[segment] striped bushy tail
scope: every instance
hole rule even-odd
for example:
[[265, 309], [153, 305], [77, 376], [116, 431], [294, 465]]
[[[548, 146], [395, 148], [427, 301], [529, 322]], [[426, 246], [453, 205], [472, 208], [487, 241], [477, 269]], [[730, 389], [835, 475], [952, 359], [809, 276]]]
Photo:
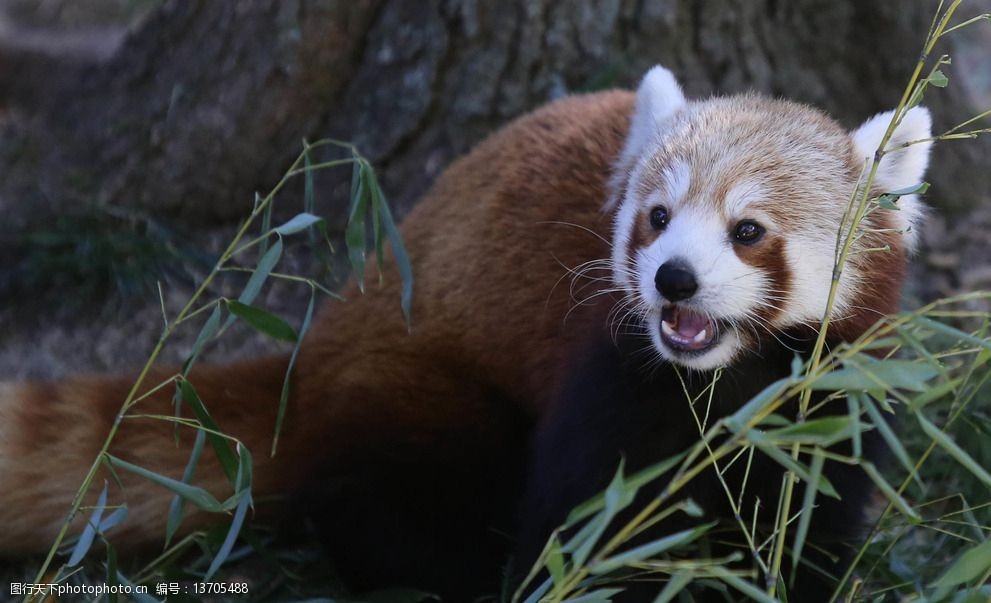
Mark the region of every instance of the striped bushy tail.
[[[105, 454], [178, 481], [189, 463], [198, 429], [167, 420], [177, 414], [173, 401], [177, 387], [168, 381], [174, 373], [153, 370], [144, 380], [146, 392], [165, 382], [159, 390], [136, 403], [119, 419], [122, 404], [134, 382], [134, 377], [81, 376], [51, 383], [0, 383], [0, 554], [21, 554], [47, 550], [61, 529], [76, 495], [97, 460], [104, 458], [103, 447], [115, 421], [122, 421]], [[292, 491], [305, 464], [290, 458], [299, 447], [288, 434], [293, 432], [289, 416], [278, 456], [270, 455], [287, 358], [275, 357], [226, 366], [202, 366], [192, 371], [189, 380], [219, 429], [244, 444], [253, 454], [252, 489], [254, 496]], [[107, 483], [107, 507], [127, 504], [128, 517], [108, 534], [112, 542], [131, 549], [162, 543], [173, 492], [130, 471], [117, 469], [112, 476], [106, 461], [99, 463], [82, 504], [83, 510], [73, 518], [67, 535], [78, 534], [90, 513], [85, 507], [93, 504]], [[193, 483], [222, 501], [233, 493], [232, 483], [213, 449], [207, 445], [196, 467]], [[187, 504], [183, 531], [208, 523], [212, 515]], [[197, 415], [186, 405], [179, 412], [188, 421]]]

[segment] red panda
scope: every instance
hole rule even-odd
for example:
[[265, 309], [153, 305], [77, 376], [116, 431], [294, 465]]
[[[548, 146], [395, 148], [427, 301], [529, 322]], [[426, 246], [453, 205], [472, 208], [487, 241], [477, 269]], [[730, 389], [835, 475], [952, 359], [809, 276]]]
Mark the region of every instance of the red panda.
[[[618, 462], [625, 435], [587, 430], [576, 442], [566, 426], [627, 407], [586, 396], [573, 404], [568, 398], [587, 377], [619, 396], [665, 401], [670, 382], [642, 378], [640, 366], [681, 366], [703, 374], [718, 367], [760, 367], [743, 391], [758, 388], [779, 371], [786, 344], [814, 332], [823, 313], [831, 275], [836, 228], [866, 159], [873, 155], [891, 115], [878, 115], [850, 134], [822, 113], [806, 106], [751, 95], [687, 102], [670, 73], [659, 66], [647, 74], [637, 93], [614, 91], [564, 98], [512, 122], [448, 168], [400, 227], [417, 276], [410, 332], [395, 307], [400, 278], [389, 272], [385, 286], [325, 307], [301, 348], [278, 454], [268, 458], [286, 356], [233, 365], [197, 367], [190, 377], [219, 426], [255, 451], [254, 498], [294, 492], [309, 513], [326, 519], [328, 547], [351, 584], [406, 584], [447, 593], [455, 599], [495, 584], [520, 523], [519, 552], [544, 536], [563, 508], [599, 482], [599, 471]], [[193, 436], [159, 420], [115, 416], [133, 378], [92, 376], [51, 383], [4, 384], [0, 394], [0, 554], [24, 554], [47, 547], [112, 423], [125, 421], [109, 453], [159, 473], [181, 477]], [[840, 285], [833, 337], [853, 339], [883, 314], [896, 310], [906, 260], [923, 207], [916, 198], [903, 197], [900, 211], [871, 214], [872, 231], [858, 245], [891, 248], [889, 253], [856, 254]], [[122, 472], [123, 490], [112, 492], [110, 503], [128, 502], [130, 517], [108, 535], [118, 546], [136, 548], [162, 541], [170, 492]], [[927, 143], [884, 156], [875, 186], [890, 190], [917, 182], [927, 165]], [[929, 113], [916, 107], [902, 121], [891, 144], [928, 137]], [[205, 455], [195, 481], [221, 497], [230, 488], [218, 461]], [[555, 474], [552, 460], [556, 445], [586, 459], [590, 474]], [[131, 415], [171, 414], [169, 391], [143, 399]], [[602, 301], [575, 300], [565, 281], [572, 270], [595, 277], [583, 295]], [[612, 348], [600, 335], [614, 323], [632, 329]], [[646, 425], [674, 443], [688, 434], [655, 421]], [[185, 530], [216, 519], [191, 509]], [[145, 382], [156, 383], [171, 373], [162, 369]], [[727, 396], [726, 407], [743, 402], [739, 394]], [[608, 429], [625, 427], [624, 416]]]
[[[699, 413], [712, 422], [728, 416], [775, 381], [789, 376], [795, 356], [809, 358], [827, 305], [839, 226], [848, 202], [892, 115], [880, 114], [851, 135], [811, 108], [747, 95], [687, 103], [670, 73], [659, 67], [648, 73], [640, 88], [630, 130], [611, 182], [614, 223], [610, 264], [616, 302], [604, 306], [588, 327], [587, 341], [571, 349], [570, 370], [535, 430], [515, 561], [524, 573], [538, 556], [555, 527], [564, 524], [571, 510], [608, 486], [622, 460], [627, 472], [637, 471], [690, 448], [700, 437]], [[895, 212], [872, 213], [851, 264], [840, 280], [827, 342], [832, 345], [857, 337], [883, 315], [896, 311], [906, 255], [922, 212], [917, 198], [911, 197]], [[838, 489], [840, 500], [819, 498], [809, 531], [818, 548], [805, 553], [788, 600], [827, 601], [847, 562], [846, 546], [858, 536], [872, 482], [860, 468], [829, 462], [824, 473]], [[679, 496], [693, 499], [710, 519], [730, 520], [709, 555], [720, 556], [747, 549], [733, 520], [741, 514], [759, 525], [772, 526], [784, 469], [760, 453], [749, 462], [734, 465], [698, 476]], [[881, 163], [876, 186], [886, 190], [908, 187], [920, 181], [927, 161], [928, 144]], [[929, 138], [930, 120], [925, 109], [910, 109], [895, 132], [892, 144]], [[628, 548], [700, 524], [699, 520], [675, 515], [636, 535]], [[652, 601], [661, 588], [650, 580], [628, 581], [617, 601]], [[639, 493], [627, 516], [631, 517], [664, 491], [672, 470]], [[864, 457], [877, 459], [883, 449], [877, 435], [863, 437]], [[830, 404], [825, 412], [847, 413], [846, 404]], [[863, 253], [874, 246], [891, 249], [886, 253]], [[783, 412], [798, 416], [796, 400]], [[725, 487], [743, 508], [735, 510]], [[691, 408], [701, 398], [703, 410]]]

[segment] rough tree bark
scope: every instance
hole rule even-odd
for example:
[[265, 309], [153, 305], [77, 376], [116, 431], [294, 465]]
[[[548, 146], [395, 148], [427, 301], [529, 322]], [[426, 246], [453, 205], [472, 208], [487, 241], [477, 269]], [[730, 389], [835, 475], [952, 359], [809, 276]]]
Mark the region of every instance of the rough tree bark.
[[[93, 63], [63, 62], [39, 75], [37, 59], [0, 50], [0, 97], [8, 106], [6, 125], [0, 134], [0, 216], [15, 225], [86, 202], [108, 202], [175, 219], [228, 220], [242, 216], [254, 193], [271, 185], [300, 147], [300, 140], [329, 134], [355, 141], [382, 171], [385, 189], [400, 208], [407, 208], [449, 161], [506, 120], [553, 98], [572, 92], [633, 83], [651, 65], [660, 61], [678, 73], [691, 96], [753, 89], [817, 104], [852, 126], [870, 114], [894, 106], [915, 60], [936, 3], [922, 0], [893, 3], [822, 0], [424, 0], [241, 0], [237, 2], [169, 1], [136, 28], [110, 59]], [[960, 208], [991, 188], [991, 172], [973, 168], [991, 153], [991, 142], [949, 145], [936, 154], [934, 197], [939, 205]], [[935, 110], [937, 130], [973, 114], [960, 92], [936, 91], [925, 101]]]

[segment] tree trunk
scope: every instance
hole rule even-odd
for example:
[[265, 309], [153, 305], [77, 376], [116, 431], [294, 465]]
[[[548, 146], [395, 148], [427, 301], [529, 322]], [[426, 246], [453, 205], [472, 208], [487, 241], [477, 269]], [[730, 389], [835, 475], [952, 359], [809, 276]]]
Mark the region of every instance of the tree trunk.
[[[15, 224], [96, 201], [189, 221], [236, 219], [249, 208], [254, 191], [269, 188], [300, 149], [300, 140], [328, 135], [353, 140], [381, 169], [385, 190], [402, 211], [410, 206], [449, 161], [510, 118], [563, 94], [612, 86], [631, 86], [650, 65], [660, 62], [678, 73], [690, 95], [756, 90], [817, 104], [852, 127], [871, 114], [895, 106], [916, 60], [936, 3], [920, 0], [893, 3], [822, 0], [504, 0], [240, 0], [236, 2], [188, 0], [167, 2], [135, 29], [108, 61], [39, 73], [0, 46], [0, 95], [11, 106], [7, 125], [0, 133], [0, 212]], [[943, 207], [964, 208], [991, 188], [991, 170], [976, 169], [991, 152], [991, 140], [946, 145], [935, 152], [933, 198]], [[973, 115], [962, 91], [930, 89], [925, 102], [934, 110], [937, 132]]]
[[10, 214], [63, 212], [78, 204], [105, 203], [196, 221], [239, 218], [250, 208], [253, 192], [274, 182], [286, 167], [288, 157], [299, 152], [301, 138], [319, 131], [362, 56], [362, 41], [379, 2], [375, 0], [253, 0], [230, 2], [199, 0], [167, 2], [132, 32], [109, 60], [67, 70], [48, 82], [48, 72], [36, 69], [42, 57], [27, 53], [19, 71], [0, 80], [13, 106], [15, 127], [8, 128], [0, 141], [0, 181], [4, 182], [0, 203]]

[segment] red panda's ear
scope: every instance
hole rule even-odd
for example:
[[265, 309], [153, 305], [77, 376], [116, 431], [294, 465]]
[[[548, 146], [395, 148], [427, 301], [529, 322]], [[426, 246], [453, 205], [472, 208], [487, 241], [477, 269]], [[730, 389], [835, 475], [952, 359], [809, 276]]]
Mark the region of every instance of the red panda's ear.
[[[915, 142], [931, 138], [931, 119], [929, 111], [923, 107], [916, 107], [907, 111], [893, 133], [887, 145], [887, 152], [881, 162], [875, 181], [879, 186], [888, 190], [897, 190], [921, 183], [928, 165], [928, 159], [931, 141]], [[892, 119], [894, 110], [874, 116], [868, 120], [852, 134], [858, 155], [868, 160], [873, 158]], [[904, 143], [914, 143], [909, 146], [899, 149]]]
[[686, 104], [686, 100], [679, 85], [670, 71], [658, 65], [650, 69], [643, 78], [637, 92], [636, 102], [629, 129], [621, 154], [616, 162], [610, 184], [611, 195], [604, 207], [604, 211], [610, 211], [618, 205], [630, 172], [640, 157], [651, 143], [658, 139], [663, 132], [663, 122], [682, 109]]
[[671, 72], [658, 65], [650, 69], [645, 75], [638, 89], [635, 109], [631, 122], [630, 130], [623, 155], [627, 158], [638, 155], [644, 151], [646, 146], [660, 134], [663, 122], [685, 106], [686, 100], [679, 85]]
[[[914, 107], [905, 113], [888, 142], [874, 181], [875, 186], [885, 191], [895, 191], [915, 186], [922, 182], [928, 165], [931, 145], [931, 115], [925, 107]], [[866, 162], [872, 161], [894, 114], [894, 110], [873, 116], [851, 134], [857, 155]], [[905, 195], [899, 201], [895, 218], [901, 225], [909, 250], [914, 249], [917, 241], [913, 227], [921, 223], [924, 218], [925, 208], [916, 195]]]

